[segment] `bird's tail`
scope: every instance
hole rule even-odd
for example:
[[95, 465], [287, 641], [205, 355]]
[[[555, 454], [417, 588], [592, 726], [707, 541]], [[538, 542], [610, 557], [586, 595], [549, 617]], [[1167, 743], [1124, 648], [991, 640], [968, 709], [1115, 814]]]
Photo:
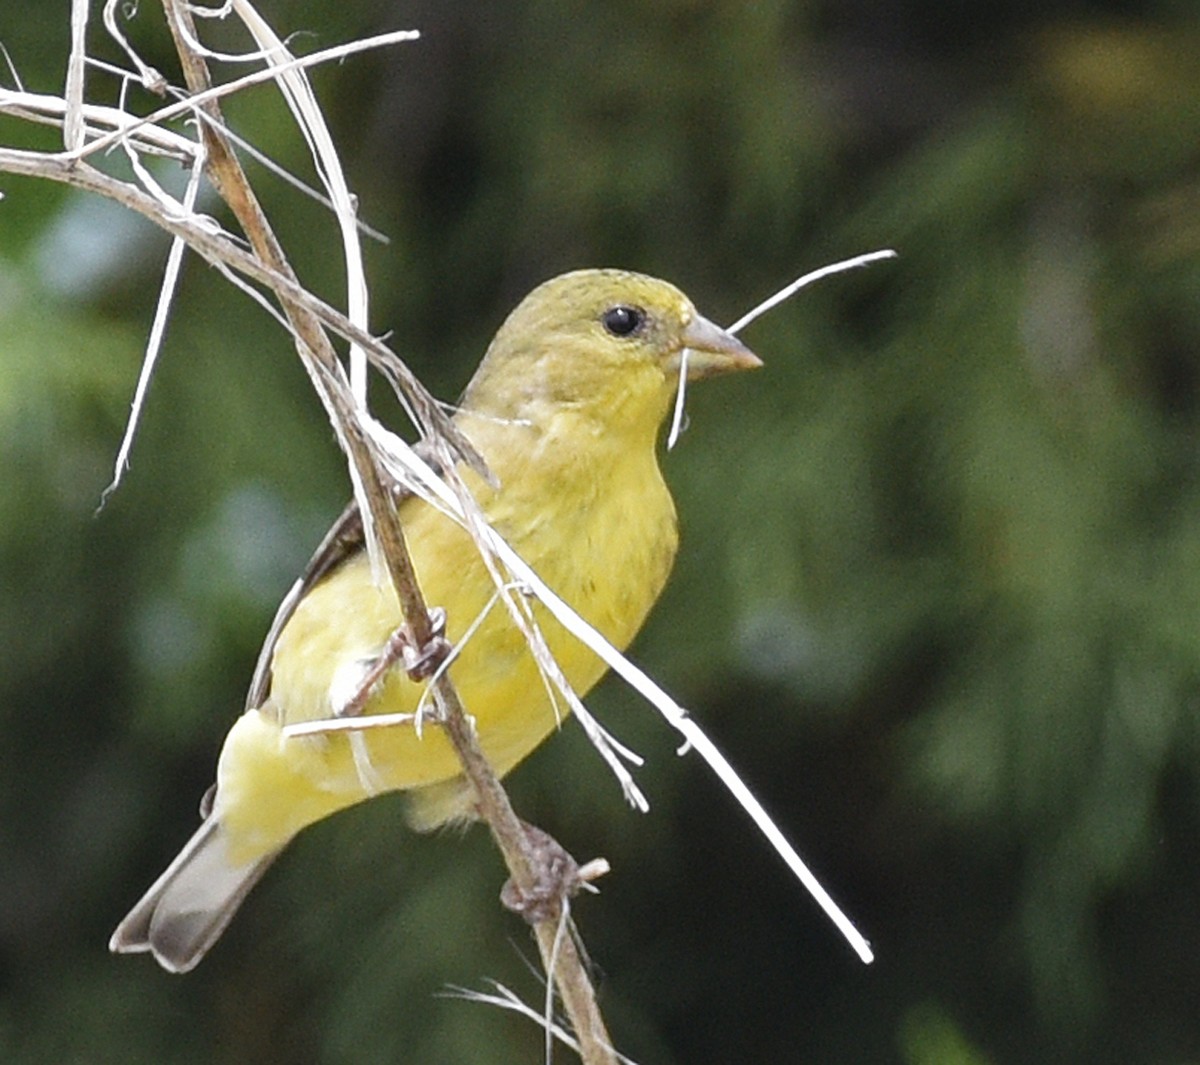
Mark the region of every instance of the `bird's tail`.
[[115, 930], [109, 942], [110, 950], [117, 953], [150, 952], [167, 971], [181, 973], [193, 969], [218, 939], [246, 896], [279, 852], [239, 865], [229, 860], [225, 839], [218, 818], [210, 816]]

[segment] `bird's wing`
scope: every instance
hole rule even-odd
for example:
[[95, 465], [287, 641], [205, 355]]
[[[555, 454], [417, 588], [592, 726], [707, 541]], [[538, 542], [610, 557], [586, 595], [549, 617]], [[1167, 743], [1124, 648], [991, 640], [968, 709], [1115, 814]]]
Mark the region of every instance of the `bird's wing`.
[[[347, 560], [366, 549], [362, 516], [356, 503], [351, 500], [322, 540], [303, 571], [279, 605], [260, 651], [246, 698], [245, 710], [260, 708], [269, 696], [272, 677], [271, 668], [276, 642], [300, 602], [313, 587]], [[443, 463], [421, 442], [413, 448], [440, 476], [443, 471]], [[394, 491], [394, 499], [397, 506], [414, 495], [410, 490], [398, 486]]]
[[324, 537], [303, 571], [280, 603], [260, 651], [246, 698], [245, 710], [260, 708], [269, 696], [272, 676], [271, 665], [277, 640], [301, 600], [320, 580], [335, 569], [344, 561], [365, 548], [362, 518], [356, 503], [352, 501], [345, 508]]

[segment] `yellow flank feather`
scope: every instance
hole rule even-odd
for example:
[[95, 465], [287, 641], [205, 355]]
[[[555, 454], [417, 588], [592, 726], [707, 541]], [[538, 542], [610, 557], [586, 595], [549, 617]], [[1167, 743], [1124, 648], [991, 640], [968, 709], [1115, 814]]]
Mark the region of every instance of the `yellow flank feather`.
[[[684, 354], [690, 379], [760, 365], [740, 342], [699, 316], [683, 294], [665, 282], [621, 271], [590, 270], [561, 276], [535, 289], [504, 322], [464, 395], [456, 421], [486, 460], [499, 488], [466, 475], [489, 521], [556, 592], [619, 648], [629, 645], [664, 586], [677, 546], [675, 509], [656, 462], [656, 440], [675, 391]], [[188, 970], [205, 954], [266, 865], [303, 827], [381, 791], [402, 790], [411, 794], [414, 822], [424, 828], [470, 813], [470, 798], [452, 750], [435, 725], [385, 727], [360, 733], [283, 738], [283, 725], [334, 717], [403, 620], [393, 590], [376, 586], [361, 548], [320, 575], [287, 617], [270, 654], [269, 695], [235, 722], [222, 749], [213, 810], [196, 836], [118, 928], [110, 945], [118, 951], [150, 950], [171, 971]], [[553, 731], [564, 708], [554, 705], [523, 638], [502, 606], [493, 604], [494, 586], [468, 535], [420, 499], [409, 499], [399, 510], [426, 601], [447, 611], [447, 635], [457, 650], [450, 670], [494, 769], [505, 774]], [[585, 694], [605, 672], [600, 660], [538, 607], [537, 614], [550, 648], [577, 692]], [[396, 667], [377, 684], [365, 706], [365, 714], [413, 713], [424, 689]]]

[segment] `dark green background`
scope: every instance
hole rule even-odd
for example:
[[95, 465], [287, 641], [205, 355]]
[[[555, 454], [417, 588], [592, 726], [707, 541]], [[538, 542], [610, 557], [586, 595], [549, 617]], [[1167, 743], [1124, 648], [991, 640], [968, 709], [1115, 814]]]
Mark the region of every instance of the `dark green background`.
[[[1192, 0], [1024, 3], [454, 2], [263, 2], [264, 13], [302, 52], [382, 29], [419, 27], [424, 40], [313, 72], [367, 220], [392, 238], [369, 249], [374, 324], [439, 395], [453, 399], [503, 315], [536, 281], [577, 265], [620, 265], [670, 277], [712, 318], [726, 323], [803, 269], [887, 245], [902, 258], [809, 291], [746, 331], [766, 369], [693, 390], [690, 433], [664, 463], [682, 514], [683, 550], [673, 581], [634, 655], [704, 723], [878, 948], [877, 964], [863, 968], [696, 758], [676, 759], [674, 735], [620, 683], [607, 682], [590, 701], [609, 726], [650, 759], [639, 777], [654, 809], [633, 815], [573, 724], [511, 778], [518, 808], [581, 857], [608, 856], [615, 872], [577, 908], [618, 1046], [640, 1062], [1177, 1063], [1200, 1061], [1200, 14]], [[104, 949], [110, 929], [187, 836], [275, 603], [347, 494], [343, 463], [288, 342], [263, 312], [191, 258], [125, 487], [94, 517], [131, 397], [167, 245], [162, 235], [112, 207], [28, 181], [0, 177], [0, 1029], [0, 1061], [18, 1063], [537, 1062], [541, 1038], [526, 1021], [440, 996], [445, 987], [500, 980], [539, 1002], [527, 932], [495, 903], [503, 868], [481, 831], [415, 838], [394, 801], [379, 800], [308, 831], [269, 875], [208, 961], [183, 979]], [[256, 166], [250, 170], [303, 280], [336, 302], [341, 285], [336, 231], [322, 212]], [[59, 92], [68, 44], [66, 2], [0, 12], [0, 38], [30, 91]], [[238, 132], [306, 176], [305, 150], [269, 87], [228, 105]], [[148, 59], [179, 81], [156, 4], [147, 1], [128, 29]], [[4, 118], [0, 142], [53, 144]], [[91, 98], [112, 99], [115, 79], [92, 73]], [[119, 61], [96, 16], [92, 51]], [[247, 47], [226, 28], [208, 26], [214, 44]]]

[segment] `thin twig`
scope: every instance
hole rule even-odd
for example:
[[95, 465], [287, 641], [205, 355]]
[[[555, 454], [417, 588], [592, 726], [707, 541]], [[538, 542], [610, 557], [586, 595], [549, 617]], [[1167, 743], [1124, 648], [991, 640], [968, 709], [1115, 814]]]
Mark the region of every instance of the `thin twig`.
[[735, 335], [747, 325], [761, 315], [789, 298], [799, 290], [827, 276], [861, 267], [880, 260], [894, 258], [898, 253], [890, 248], [863, 254], [818, 268], [803, 275], [784, 287], [743, 315], [726, 330]]
[[137, 69], [139, 81], [145, 89], [161, 96], [166, 91], [167, 85], [166, 79], [154, 68], [142, 60], [119, 27], [117, 19], [117, 7], [120, 0], [106, 0], [103, 9], [103, 22], [108, 33], [119, 45]]
[[82, 111], [85, 79], [86, 35], [88, 20], [89, 0], [71, 0], [71, 49], [69, 57], [64, 96], [66, 107], [64, 130], [64, 143], [67, 151], [76, 151], [82, 148], [84, 141], [84, 122]]
[[[544, 1015], [522, 1001], [517, 994], [499, 982], [489, 981], [494, 989], [494, 993], [482, 992], [459, 986], [451, 986], [447, 988], [446, 997], [458, 998], [468, 1002], [490, 1005], [515, 1012], [544, 1027], [546, 1023]], [[570, 1049], [578, 1051], [579, 1047], [575, 1039], [560, 1024], [551, 1022], [548, 1033]], [[635, 1061], [619, 1053], [615, 1053], [616, 1061], [621, 1065], [638, 1065]]]
[[[124, 111], [117, 108], [84, 103], [79, 110], [90, 132], [91, 126], [103, 126], [120, 132], [137, 150], [171, 156], [189, 165], [196, 146], [194, 142], [166, 128], [148, 124]], [[6, 114], [45, 124], [61, 126], [69, 109], [65, 98], [43, 94], [0, 88], [0, 114]]]
[[[233, 9], [263, 51], [268, 66], [278, 72], [276, 84], [296, 119], [298, 128], [304, 133], [323, 183], [328, 190], [341, 232], [347, 276], [347, 307], [351, 319], [365, 326], [368, 321], [368, 288], [358, 235], [356, 202], [349, 189], [338, 154], [304, 68], [290, 65], [293, 58], [283, 42], [248, 0], [232, 0]], [[365, 353], [352, 343], [349, 355], [351, 389], [357, 403], [365, 410], [367, 403], [367, 359]]]
[[[180, 273], [186, 243], [181, 236], [175, 236], [172, 241], [160, 288], [160, 293], [126, 429], [115, 460], [112, 481], [102, 492], [99, 507], [103, 507], [107, 499], [117, 488], [127, 467], [141, 413], [165, 333], [171, 305]], [[190, 174], [183, 204], [188, 213], [192, 213], [198, 194], [202, 167], [196, 166]], [[131, 157], [136, 160], [136, 153], [130, 151]]]
[[[188, 99], [165, 106], [134, 121], [135, 126], [159, 124], [188, 114], [196, 107], [238, 92], [253, 85], [274, 81], [280, 71], [273, 67], [257, 71], [230, 82], [212, 86], [203, 92], [193, 94]], [[393, 43], [416, 40], [419, 35], [414, 31], [397, 31], [343, 44], [290, 60], [287, 67], [304, 67], [316, 65]], [[120, 138], [120, 134], [109, 134], [80, 148], [77, 154], [84, 155], [108, 151]]]

